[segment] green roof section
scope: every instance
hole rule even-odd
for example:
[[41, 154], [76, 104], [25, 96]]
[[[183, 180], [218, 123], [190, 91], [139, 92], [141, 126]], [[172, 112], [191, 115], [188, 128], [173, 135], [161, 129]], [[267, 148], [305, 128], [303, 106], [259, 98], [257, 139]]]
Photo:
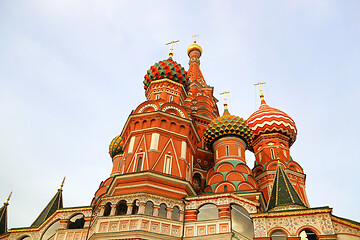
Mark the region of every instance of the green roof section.
[[298, 205], [299, 206], [307, 208], [296, 191], [292, 185], [285, 172], [280, 162], [278, 162], [274, 183], [269, 201], [268, 203], [267, 210], [268, 211], [280, 206]]
[[12, 193], [12, 191], [11, 191], [8, 197], [6, 202], [4, 203], [3, 207], [0, 208], [0, 235], [2, 235], [8, 232], [7, 227], [7, 206], [9, 205], [9, 201], [11, 197]]
[[40, 214], [36, 220], [32, 223], [31, 228], [36, 228], [40, 226], [42, 224], [53, 214], [59, 209], [62, 209], [63, 207], [62, 188], [62, 186], [57, 192], [53, 198], [51, 200]]
[[7, 208], [8, 204], [6, 203], [4, 203], [3, 207], [0, 208], [0, 235], [7, 233]]

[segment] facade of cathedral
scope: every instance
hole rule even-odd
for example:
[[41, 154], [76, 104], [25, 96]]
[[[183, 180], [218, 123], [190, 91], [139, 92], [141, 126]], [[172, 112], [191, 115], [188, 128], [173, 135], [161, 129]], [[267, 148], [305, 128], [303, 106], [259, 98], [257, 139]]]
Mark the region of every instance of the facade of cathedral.
[[[144, 85], [146, 101], [137, 106], [128, 117], [121, 133], [112, 140], [109, 149], [113, 164], [110, 176], [101, 183], [88, 207], [63, 208], [62, 186], [30, 227], [7, 229], [7, 201], [0, 210], [0, 240], [50, 240], [181, 239], [245, 239], [264, 240], [277, 239], [310, 240], [317, 239], [360, 240], [360, 223], [334, 216], [330, 207], [310, 208], [305, 189], [305, 174], [300, 164], [294, 161], [290, 154], [290, 147], [296, 141], [297, 131], [295, 123], [289, 115], [266, 104], [263, 94], [261, 93], [261, 104], [258, 110], [246, 119], [230, 114], [225, 100], [223, 115], [218, 113], [217, 100], [213, 95], [213, 88], [207, 84], [200, 70], [201, 47], [195, 42], [186, 50], [190, 59], [188, 72], [173, 59], [171, 51], [169, 58], [154, 64], [147, 72], [144, 78]], [[253, 152], [256, 160], [252, 169], [246, 163], [245, 154], [247, 150]]]

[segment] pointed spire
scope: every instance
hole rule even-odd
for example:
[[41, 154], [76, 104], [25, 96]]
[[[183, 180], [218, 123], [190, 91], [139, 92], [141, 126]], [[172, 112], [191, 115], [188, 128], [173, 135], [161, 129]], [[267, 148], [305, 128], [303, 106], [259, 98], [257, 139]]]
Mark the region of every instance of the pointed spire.
[[270, 198], [268, 203], [267, 210], [268, 211], [281, 206], [288, 206], [292, 205], [299, 206], [299, 208], [306, 208], [306, 206], [303, 202], [298, 194], [292, 185], [285, 172], [280, 161], [281, 160], [278, 160], [275, 178]]
[[7, 200], [4, 204], [3, 207], [0, 208], [0, 235], [7, 233], [7, 206], [9, 205], [9, 201], [11, 197], [12, 193], [12, 191], [11, 191]]
[[42, 224], [53, 214], [59, 209], [62, 209], [63, 207], [62, 188], [64, 184], [65, 178], [65, 176], [60, 187], [55, 195], [51, 200], [40, 214], [36, 220], [35, 220], [31, 226], [31, 228], [36, 228], [40, 226]]

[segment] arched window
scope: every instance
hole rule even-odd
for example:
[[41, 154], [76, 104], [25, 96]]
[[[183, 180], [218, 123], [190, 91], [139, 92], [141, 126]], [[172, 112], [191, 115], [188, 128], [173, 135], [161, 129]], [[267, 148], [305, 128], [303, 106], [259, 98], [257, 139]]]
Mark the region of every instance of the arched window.
[[111, 212], [111, 203], [109, 202], [107, 203], [106, 203], [103, 216], [109, 216]]
[[232, 229], [233, 230], [242, 235], [250, 239], [253, 239], [254, 237], [253, 223], [249, 215], [245, 209], [235, 204], [230, 204], [231, 209], [231, 213]]
[[226, 192], [228, 191], [227, 185], [224, 185], [224, 187], [223, 191]]
[[170, 94], [169, 102], [172, 102], [173, 100], [173, 96], [171, 95]]
[[42, 240], [49, 240], [53, 238], [60, 225], [60, 221], [57, 221], [55, 222], [46, 230], [41, 239]]
[[300, 238], [301, 236], [301, 240], [318, 240], [318, 238], [316, 234], [311, 230], [307, 229], [306, 229], [302, 231], [301, 231], [299, 235]]
[[271, 240], [286, 240], [287, 238], [286, 234], [283, 232], [279, 230], [275, 231], [271, 234]]
[[163, 218], [167, 218], [167, 208], [165, 204], [163, 202], [161, 205], [160, 203], [159, 213], [159, 217]]
[[139, 209], [139, 200], [134, 200], [132, 206], [132, 214], [137, 214]]
[[226, 146], [226, 156], [229, 156], [229, 146]]
[[69, 222], [68, 229], [83, 229], [85, 221], [84, 216], [83, 214], [78, 214], [74, 215], [74, 216], [70, 218]]
[[125, 215], [127, 212], [127, 202], [125, 200], [121, 200], [117, 205], [116, 209], [116, 213], [114, 214], [119, 215]]
[[208, 220], [217, 219], [219, 218], [218, 214], [218, 210], [217, 206], [211, 203], [207, 204], [206, 204], [200, 207], [198, 210], [197, 220]]
[[177, 220], [178, 221], [180, 217], [180, 211], [178, 207], [176, 205], [173, 209], [172, 214], [172, 220]]
[[152, 216], [153, 214], [153, 208], [154, 204], [150, 201], [148, 201], [145, 206], [145, 215], [147, 215]]

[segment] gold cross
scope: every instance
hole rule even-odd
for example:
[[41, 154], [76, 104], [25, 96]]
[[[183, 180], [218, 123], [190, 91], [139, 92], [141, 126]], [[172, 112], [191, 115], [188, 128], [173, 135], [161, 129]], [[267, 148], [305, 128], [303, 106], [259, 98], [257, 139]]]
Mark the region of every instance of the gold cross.
[[195, 34], [196, 35], [192, 36], [194, 39], [194, 43], [196, 43], [196, 37], [200, 36]]
[[258, 83], [254, 84], [255, 86], [258, 85], [259, 87], [260, 93], [260, 97], [263, 98], [264, 97], [261, 87], [262, 84], [267, 84], [265, 82], [261, 82], [259, 81]]
[[220, 94], [220, 95], [224, 95], [224, 103], [227, 104], [226, 99], [227, 101], [226, 94], [231, 93], [229, 91], [225, 91], [221, 93]]
[[170, 53], [169, 51], [169, 56], [172, 57], [173, 55], [173, 44], [179, 42], [179, 40], [175, 40], [177, 41], [172, 41], [168, 43], [166, 43], [166, 45], [170, 45], [171, 43]]

